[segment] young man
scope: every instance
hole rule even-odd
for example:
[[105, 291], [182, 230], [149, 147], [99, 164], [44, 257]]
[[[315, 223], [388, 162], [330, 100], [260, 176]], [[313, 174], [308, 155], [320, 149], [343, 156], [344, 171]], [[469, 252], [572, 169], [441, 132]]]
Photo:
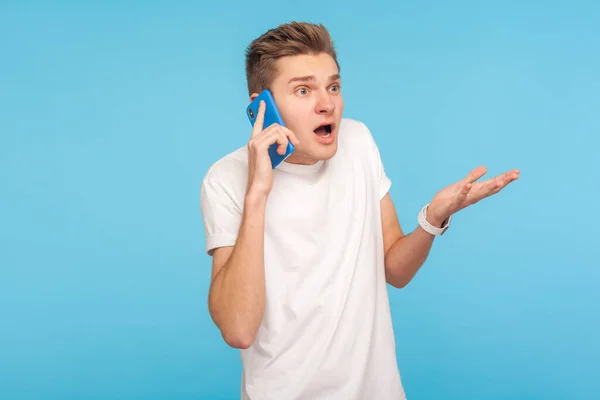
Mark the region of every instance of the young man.
[[[486, 172], [484, 167], [475, 168], [466, 178], [441, 190], [418, 215], [419, 227], [407, 236], [402, 232], [389, 191], [391, 183], [384, 170], [377, 147], [367, 127], [359, 121], [342, 118], [344, 105], [336, 53], [327, 30], [321, 25], [290, 23], [269, 31], [251, 43], [247, 52], [246, 70], [251, 101], [264, 89], [270, 89], [286, 125], [263, 128], [263, 102], [248, 144], [218, 161], [208, 171], [201, 188], [201, 208], [204, 219], [208, 253], [214, 257], [208, 310], [229, 346], [241, 349], [243, 370], [241, 399], [356, 399], [381, 400], [405, 398], [398, 368], [386, 284], [400, 288], [408, 284], [427, 257], [434, 238], [448, 228], [452, 214], [498, 191], [518, 177], [518, 171], [511, 171], [485, 182], [475, 182]], [[284, 162], [272, 170], [267, 148], [276, 142], [282, 155], [289, 140], [297, 150]]]

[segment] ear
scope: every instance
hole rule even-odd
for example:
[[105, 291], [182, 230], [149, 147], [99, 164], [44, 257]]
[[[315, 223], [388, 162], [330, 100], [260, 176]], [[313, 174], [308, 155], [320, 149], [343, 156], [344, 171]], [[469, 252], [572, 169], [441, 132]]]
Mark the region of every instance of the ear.
[[259, 93], [252, 93], [250, 97], [250, 102], [252, 102], [257, 96], [258, 98]]

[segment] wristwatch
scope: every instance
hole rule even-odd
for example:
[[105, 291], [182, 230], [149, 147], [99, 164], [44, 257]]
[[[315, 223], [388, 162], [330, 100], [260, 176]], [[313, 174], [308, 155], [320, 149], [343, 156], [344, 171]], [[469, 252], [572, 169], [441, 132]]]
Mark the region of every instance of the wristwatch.
[[429, 204], [426, 204], [418, 215], [418, 221], [420, 226], [427, 232], [435, 236], [443, 235], [450, 225], [450, 223], [452, 216], [443, 222], [441, 228], [436, 227], [432, 225], [427, 221], [426, 216], [427, 211]]

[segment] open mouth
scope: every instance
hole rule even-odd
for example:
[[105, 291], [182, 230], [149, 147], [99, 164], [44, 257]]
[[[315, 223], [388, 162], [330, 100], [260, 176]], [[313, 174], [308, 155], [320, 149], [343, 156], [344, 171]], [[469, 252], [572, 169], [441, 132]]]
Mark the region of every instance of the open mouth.
[[324, 124], [315, 129], [314, 132], [318, 137], [326, 138], [330, 137], [334, 127], [333, 124]]

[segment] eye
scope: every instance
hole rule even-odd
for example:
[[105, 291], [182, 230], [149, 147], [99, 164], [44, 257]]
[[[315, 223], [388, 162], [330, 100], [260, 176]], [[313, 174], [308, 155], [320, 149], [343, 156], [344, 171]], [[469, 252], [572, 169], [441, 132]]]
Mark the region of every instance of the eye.
[[339, 92], [341, 89], [339, 84], [335, 84], [331, 86], [330, 89], [331, 90], [335, 92]]
[[297, 88], [296, 93], [302, 96], [306, 96], [304, 95], [308, 94], [308, 89], [304, 87], [298, 89]]

